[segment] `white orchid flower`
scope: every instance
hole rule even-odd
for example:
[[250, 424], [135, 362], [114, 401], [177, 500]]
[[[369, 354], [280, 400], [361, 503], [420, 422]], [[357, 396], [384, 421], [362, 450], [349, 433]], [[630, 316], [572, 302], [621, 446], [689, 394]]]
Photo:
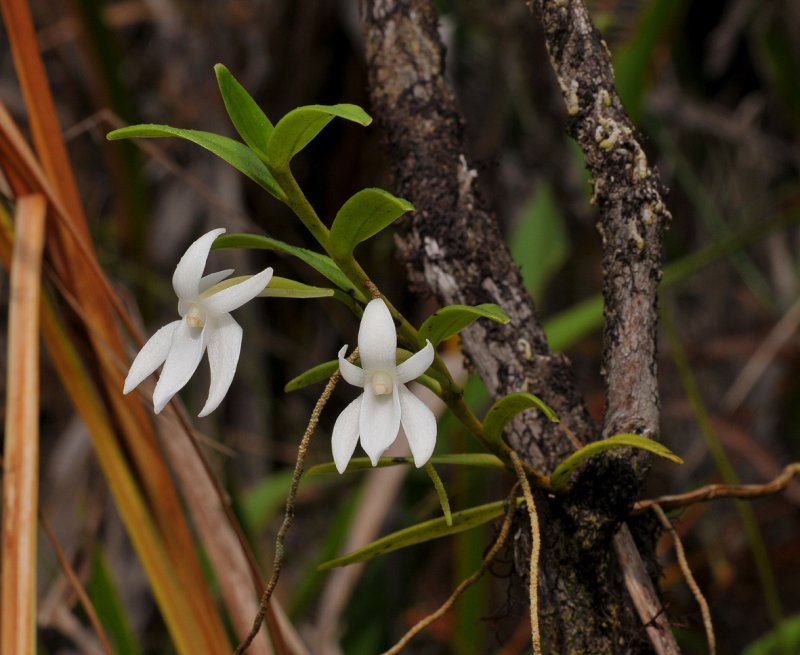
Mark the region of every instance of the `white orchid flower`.
[[127, 394], [163, 364], [163, 368], [153, 394], [154, 411], [157, 415], [178, 391], [185, 386], [197, 368], [206, 349], [210, 366], [210, 388], [208, 398], [199, 416], [204, 417], [218, 407], [230, 387], [239, 358], [242, 339], [242, 329], [229, 313], [260, 294], [271, 280], [273, 269], [269, 268], [238, 283], [225, 285], [220, 283], [233, 273], [232, 268], [203, 276], [203, 272], [213, 241], [226, 230], [220, 227], [207, 233], [191, 244], [180, 260], [173, 275], [172, 284], [178, 299], [178, 313], [182, 318], [159, 329], [147, 342], [135, 358], [125, 381], [123, 393]]
[[417, 467], [423, 466], [432, 455], [436, 441], [437, 425], [435, 417], [431, 410], [406, 388], [405, 384], [422, 375], [430, 366], [434, 357], [434, 348], [429, 340], [425, 347], [400, 365], [396, 364], [397, 335], [391, 314], [382, 299], [374, 299], [366, 306], [361, 322], [358, 337], [359, 353], [363, 369], [345, 359], [347, 344], [338, 352], [341, 375], [349, 384], [363, 388], [364, 392], [344, 409], [335, 422], [332, 437], [333, 458], [339, 473], [344, 472], [360, 437], [361, 444], [374, 466], [385, 450], [395, 441], [402, 423]]

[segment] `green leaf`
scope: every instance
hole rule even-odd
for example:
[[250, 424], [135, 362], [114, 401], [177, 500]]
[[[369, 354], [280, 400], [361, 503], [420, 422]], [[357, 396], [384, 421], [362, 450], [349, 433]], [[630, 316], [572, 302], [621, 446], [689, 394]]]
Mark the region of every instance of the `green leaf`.
[[511, 320], [497, 304], [487, 303], [475, 306], [451, 305], [438, 310], [424, 321], [419, 331], [419, 343], [422, 348], [425, 344], [426, 340], [430, 340], [435, 347], [443, 341], [458, 333], [479, 318], [487, 318], [502, 324], [507, 324]]
[[446, 525], [452, 527], [452, 514], [449, 499], [443, 482], [436, 471], [433, 463], [429, 461], [424, 464], [424, 468], [433, 484], [441, 506]]
[[343, 255], [350, 255], [355, 246], [381, 231], [406, 212], [414, 210], [413, 204], [378, 188], [367, 188], [356, 193], [345, 202], [338, 212], [331, 227], [330, 239], [331, 247]]
[[297, 108], [287, 113], [276, 125], [270, 137], [267, 148], [267, 154], [270, 165], [277, 169], [287, 169], [291, 159], [309, 143], [335, 116], [366, 126], [372, 122], [371, 117], [361, 108], [356, 105], [348, 104], [338, 104], [333, 106], [321, 105], [311, 105]]
[[784, 655], [788, 653], [800, 653], [800, 614], [796, 614], [782, 620], [779, 624], [764, 634], [745, 648], [742, 655]]
[[266, 160], [266, 147], [270, 136], [273, 130], [273, 125], [252, 97], [223, 64], [217, 63], [214, 68], [219, 88], [228, 114], [236, 130], [245, 142], [262, 160]]
[[502, 442], [502, 434], [506, 424], [518, 414], [529, 409], [536, 408], [543, 412], [548, 419], [553, 422], [559, 422], [559, 418], [553, 410], [539, 398], [531, 393], [519, 392], [510, 394], [496, 401], [487, 412], [483, 422], [484, 434], [487, 439], [494, 442]]
[[524, 284], [539, 307], [548, 284], [553, 276], [566, 261], [569, 255], [570, 245], [564, 218], [551, 187], [547, 182], [537, 186], [535, 193], [524, 205], [509, 241], [509, 245], [513, 258], [520, 266]]
[[279, 187], [264, 164], [252, 150], [242, 143], [221, 135], [197, 130], [175, 128], [167, 125], [147, 124], [141, 124], [114, 130], [107, 135], [107, 140], [118, 140], [130, 138], [147, 138], [178, 137], [192, 142], [210, 151], [249, 177], [281, 201], [285, 201], [285, 195]]
[[267, 297], [292, 298], [299, 299], [329, 297], [334, 295], [333, 289], [310, 286], [297, 281], [276, 276], [273, 276], [268, 285], [258, 296]]
[[[318, 566], [319, 570], [326, 570], [368, 560], [378, 555], [385, 554], [405, 547], [462, 532], [490, 521], [502, 515], [505, 511], [505, 500], [478, 506], [452, 514], [452, 525], [448, 526], [444, 517], [439, 518], [420, 523], [388, 535], [373, 542], [362, 548], [340, 557], [328, 561]], [[521, 503], [522, 498], [517, 498], [517, 504]]]
[[590, 458], [604, 451], [621, 447], [632, 447], [646, 450], [658, 456], [681, 465], [684, 461], [662, 444], [649, 438], [635, 434], [618, 434], [603, 440], [590, 443], [569, 456], [558, 465], [551, 476], [552, 487], [557, 490], [565, 488], [570, 476], [577, 468], [581, 464]]
[[309, 265], [340, 288], [363, 301], [367, 301], [334, 262], [326, 255], [307, 249], [294, 246], [272, 238], [260, 235], [238, 234], [222, 235], [216, 239], [212, 247], [216, 249], [221, 248], [251, 248], [271, 250], [294, 256]]
[[118, 655], [139, 655], [142, 651], [137, 641], [135, 633], [131, 627], [119, 591], [109, 568], [103, 552], [99, 546], [94, 549], [89, 578], [86, 586], [86, 590], [92, 602], [98, 617]]
[[284, 388], [285, 393], [292, 392], [330, 378], [338, 369], [339, 365], [338, 359], [319, 364], [315, 366], [289, 381]]
[[[429, 461], [434, 465], [447, 465], [470, 466], [482, 468], [504, 469], [505, 465], [500, 459], [493, 455], [485, 453], [462, 453], [437, 456], [433, 456]], [[390, 467], [400, 465], [414, 465], [413, 457], [383, 457], [378, 460], [377, 468]], [[374, 469], [368, 457], [351, 458], [345, 473]], [[333, 461], [312, 467], [305, 472], [304, 477], [336, 473], [339, 474]]]
[[118, 140], [130, 138], [147, 138], [178, 137], [192, 142], [210, 151], [250, 178], [282, 202], [287, 198], [278, 185], [265, 165], [252, 150], [242, 143], [230, 138], [213, 133], [195, 130], [176, 128], [167, 125], [147, 124], [141, 124], [114, 130], [107, 135], [107, 140]]

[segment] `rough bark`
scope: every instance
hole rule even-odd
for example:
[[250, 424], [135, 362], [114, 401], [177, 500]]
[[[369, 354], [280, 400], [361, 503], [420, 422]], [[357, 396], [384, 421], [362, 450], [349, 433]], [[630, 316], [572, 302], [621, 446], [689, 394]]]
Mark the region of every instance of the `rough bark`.
[[[490, 302], [500, 305], [512, 319], [508, 326], [479, 321], [461, 334], [466, 352], [494, 398], [512, 391], [529, 391], [543, 397], [575, 434], [594, 435], [597, 431], [575, 387], [570, 364], [565, 356], [550, 351], [530, 297], [500, 233], [496, 220], [477, 194], [475, 180], [477, 173], [468, 166], [462, 122], [451, 90], [443, 75], [443, 51], [437, 32], [436, 15], [426, 2], [378, 2], [365, 6], [366, 41], [372, 108], [385, 134], [396, 191], [413, 201], [417, 211], [401, 228], [398, 237], [401, 258], [406, 262], [412, 282], [421, 289], [431, 290], [443, 304], [476, 304]], [[548, 471], [575, 448], [561, 429], [540, 416], [516, 422], [511, 445], [535, 467]]]
[[656, 366], [657, 287], [660, 277], [662, 232], [670, 217], [662, 198], [663, 189], [658, 176], [648, 165], [647, 159], [616, 91], [610, 57], [581, 0], [560, 1], [536, 0], [532, 3], [543, 27], [546, 46], [569, 114], [568, 131], [582, 149], [593, 181], [594, 201], [599, 207], [601, 218], [599, 226], [603, 242], [604, 301], [603, 368], [606, 381], [606, 411], [603, 423], [603, 436], [621, 432], [634, 432], [656, 438], [658, 434], [659, 412]]
[[[398, 244], [413, 283], [435, 295], [442, 304], [495, 302], [513, 319], [508, 326], [479, 323], [462, 334], [464, 350], [494, 398], [522, 389], [538, 394], [557, 411], [563, 421], [583, 443], [598, 438], [600, 430], [594, 425], [573, 382], [572, 366], [564, 355], [550, 351], [535, 309], [501, 236], [495, 218], [476, 192], [475, 171], [470, 168], [463, 138], [463, 123], [443, 74], [443, 48], [437, 32], [437, 16], [428, 0], [361, 0], [373, 112], [384, 134], [397, 193], [412, 200], [417, 210], [399, 229]], [[638, 491], [638, 478], [626, 456], [595, 459], [580, 475], [567, 499], [542, 499], [543, 555], [541, 565], [542, 630], [546, 648], [553, 653], [638, 653], [652, 650], [642, 625], [659, 611], [653, 590], [627, 528], [617, 533]], [[643, 305], [652, 310], [655, 286], [641, 286], [641, 273], [656, 266], [653, 281], [657, 281], [658, 245], [645, 243], [646, 260], [642, 263], [636, 233], [657, 243], [659, 236], [642, 216], [630, 223], [632, 200], [610, 201], [601, 184], [613, 185], [626, 163], [616, 161], [607, 178], [595, 175], [597, 196], [605, 215], [606, 244], [612, 244], [610, 298], [620, 306], [607, 337], [615, 343], [606, 349], [606, 357], [626, 356], [620, 371], [607, 359], [607, 384], [621, 384], [621, 394], [613, 394], [614, 420], [605, 422], [608, 430], [627, 429], [654, 434], [659, 408], [647, 406], [654, 397], [649, 387], [636, 397], [637, 402], [628, 413], [625, 398], [632, 392], [626, 363], [640, 344], [624, 342], [622, 329], [638, 329], [632, 319]], [[532, 465], [548, 472], [574, 448], [562, 430], [531, 414], [514, 422], [506, 434], [512, 446]], [[633, 132], [623, 134], [619, 116], [601, 140], [616, 139], [628, 144]], [[649, 604], [635, 608], [627, 589], [649, 591]], [[621, 570], [613, 549], [640, 565]], [[654, 326], [645, 316], [643, 340], [652, 339]], [[651, 342], [643, 357], [650, 367], [653, 346]], [[608, 92], [611, 107], [620, 107], [615, 93]], [[619, 224], [624, 224], [628, 240], [618, 238]], [[644, 192], [642, 208], [654, 199]], [[678, 652], [668, 644], [658, 652]], [[650, 208], [657, 216], [662, 209], [654, 206]], [[638, 371], [638, 362], [627, 366]]]

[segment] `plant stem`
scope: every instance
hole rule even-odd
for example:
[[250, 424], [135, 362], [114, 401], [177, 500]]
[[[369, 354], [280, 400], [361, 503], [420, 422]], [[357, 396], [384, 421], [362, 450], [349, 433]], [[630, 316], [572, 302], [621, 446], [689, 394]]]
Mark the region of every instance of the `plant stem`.
[[291, 171], [287, 168], [285, 170], [270, 168], [273, 177], [286, 194], [286, 203], [293, 211], [329, 255], [329, 241], [330, 231], [323, 223], [299, 186]]
[[[299, 186], [290, 169], [277, 169], [270, 167], [270, 171], [277, 182], [286, 194], [286, 203], [311, 233], [325, 251], [360, 292], [367, 298], [373, 297], [377, 287], [350, 252], [344, 256], [330, 247], [330, 230], [325, 226]], [[453, 379], [441, 356], [436, 352], [432, 366], [440, 375], [436, 378], [443, 383], [441, 397], [453, 413], [472, 434], [477, 437], [486, 450], [493, 453], [504, 462], [509, 471], [515, 471], [511, 455], [511, 448], [503, 442], [491, 443], [484, 436], [482, 423], [463, 400], [463, 390]], [[381, 295], [391, 314], [398, 322], [398, 336], [412, 348], [416, 349], [419, 345], [419, 332], [392, 304], [382, 293]], [[540, 488], [551, 489], [549, 477], [524, 463], [525, 472]]]

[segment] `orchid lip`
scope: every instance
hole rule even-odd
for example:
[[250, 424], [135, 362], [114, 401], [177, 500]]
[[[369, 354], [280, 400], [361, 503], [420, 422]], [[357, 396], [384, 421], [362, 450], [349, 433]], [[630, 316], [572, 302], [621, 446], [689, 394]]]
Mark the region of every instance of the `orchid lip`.
[[204, 326], [206, 319], [205, 312], [199, 304], [193, 303], [184, 317], [189, 326], [195, 328], [199, 328]]
[[394, 385], [393, 375], [387, 371], [380, 370], [372, 373], [370, 377], [370, 384], [375, 395], [386, 395], [392, 392]]

